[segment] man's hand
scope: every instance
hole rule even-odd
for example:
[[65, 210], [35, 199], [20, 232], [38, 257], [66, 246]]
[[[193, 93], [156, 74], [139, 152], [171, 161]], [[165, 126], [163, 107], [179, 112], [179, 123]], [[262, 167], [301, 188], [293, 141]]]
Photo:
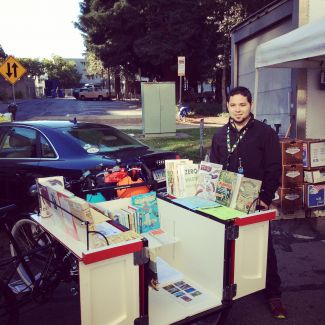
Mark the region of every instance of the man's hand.
[[258, 200], [256, 209], [259, 210], [268, 210], [269, 208], [269, 207], [264, 201], [260, 200]]

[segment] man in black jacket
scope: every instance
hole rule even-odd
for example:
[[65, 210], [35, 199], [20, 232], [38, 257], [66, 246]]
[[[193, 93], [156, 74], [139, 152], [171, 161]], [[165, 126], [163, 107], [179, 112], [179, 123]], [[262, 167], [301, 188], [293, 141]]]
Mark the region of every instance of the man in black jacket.
[[[252, 97], [250, 91], [244, 87], [235, 87], [230, 92], [227, 101], [227, 106], [230, 118], [228, 123], [224, 126], [216, 131], [213, 137], [210, 156], [210, 161], [214, 163], [218, 163], [223, 165], [223, 169], [244, 174], [244, 176], [262, 181], [261, 191], [258, 204], [267, 210], [279, 185], [281, 173], [281, 152], [278, 137], [275, 131], [269, 126], [255, 119], [251, 112], [252, 104]], [[269, 230], [266, 283], [266, 294], [271, 310], [273, 316], [277, 318], [286, 318], [286, 312], [281, 303], [281, 293], [280, 289], [281, 281], [278, 274], [277, 261], [274, 249], [271, 234]]]

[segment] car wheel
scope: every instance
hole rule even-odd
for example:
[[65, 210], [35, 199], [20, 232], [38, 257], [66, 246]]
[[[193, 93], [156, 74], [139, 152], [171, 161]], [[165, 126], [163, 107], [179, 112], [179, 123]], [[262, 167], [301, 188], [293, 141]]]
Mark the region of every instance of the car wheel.
[[101, 96], [98, 96], [98, 101], [102, 101], [103, 100], [103, 96], [99, 95]]
[[85, 96], [83, 95], [81, 95], [80, 98], [81, 100], [85, 100]]

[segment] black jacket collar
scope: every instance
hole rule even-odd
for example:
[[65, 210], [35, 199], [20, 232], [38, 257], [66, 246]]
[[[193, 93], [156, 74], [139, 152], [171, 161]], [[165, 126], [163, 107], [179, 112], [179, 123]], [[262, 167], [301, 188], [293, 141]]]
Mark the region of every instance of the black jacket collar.
[[[254, 124], [255, 118], [254, 119], [254, 114], [252, 113], [250, 113], [250, 119], [246, 125], [246, 126], [242, 128], [239, 132], [241, 132], [245, 129], [247, 128], [251, 128]], [[230, 128], [230, 130], [237, 132], [238, 132], [238, 131], [234, 125], [231, 118], [229, 118], [229, 120], [227, 124]]]

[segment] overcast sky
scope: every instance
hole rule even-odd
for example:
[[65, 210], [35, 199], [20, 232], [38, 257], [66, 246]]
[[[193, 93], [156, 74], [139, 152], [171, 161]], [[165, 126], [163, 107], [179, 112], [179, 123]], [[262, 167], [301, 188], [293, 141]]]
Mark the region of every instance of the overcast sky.
[[59, 55], [65, 58], [81, 58], [85, 49], [83, 44], [83, 40], [79, 30], [74, 27], [73, 22], [77, 20], [78, 15], [80, 14], [79, 5], [80, 0], [1, 0], [0, 9], [1, 13], [0, 22], [0, 43], [6, 54], [17, 57], [50, 58], [53, 54]]

